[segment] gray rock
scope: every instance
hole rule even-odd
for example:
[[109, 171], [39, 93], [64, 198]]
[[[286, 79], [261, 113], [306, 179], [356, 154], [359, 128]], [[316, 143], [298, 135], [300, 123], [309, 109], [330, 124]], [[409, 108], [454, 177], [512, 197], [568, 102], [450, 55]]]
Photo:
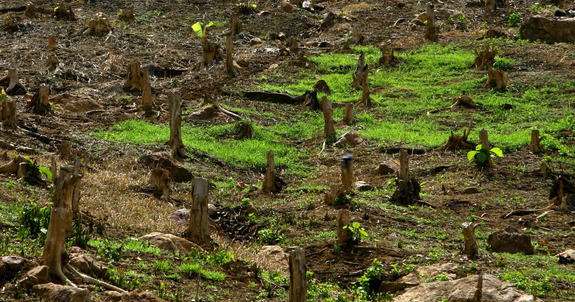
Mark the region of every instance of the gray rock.
[[518, 230], [512, 227], [508, 226], [505, 230], [496, 232], [492, 234], [488, 237], [488, 242], [491, 247], [491, 250], [495, 252], [519, 253], [523, 253], [527, 255], [531, 255], [535, 253], [534, 247], [531, 242], [531, 238], [529, 235], [520, 233]]

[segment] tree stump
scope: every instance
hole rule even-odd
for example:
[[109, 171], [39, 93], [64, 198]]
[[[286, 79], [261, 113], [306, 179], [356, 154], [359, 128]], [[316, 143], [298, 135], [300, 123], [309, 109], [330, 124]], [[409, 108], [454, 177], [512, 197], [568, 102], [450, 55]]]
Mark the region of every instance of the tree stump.
[[365, 74], [365, 79], [362, 84], [362, 96], [360, 100], [360, 104], [361, 104], [365, 107], [369, 107], [371, 104], [370, 92], [369, 88], [368, 75], [368, 71], [367, 68]]
[[540, 151], [541, 149], [540, 143], [542, 139], [541, 137], [540, 139], [540, 134], [539, 130], [533, 130], [531, 134], [531, 139], [529, 147], [529, 149], [532, 153], [536, 153]]
[[318, 80], [313, 86], [314, 91], [321, 92], [328, 94], [331, 94], [331, 90], [326, 81], [322, 79], [320, 80]]
[[46, 65], [47, 69], [51, 72], [54, 72], [59, 66], [59, 60], [55, 54], [50, 54]]
[[267, 160], [267, 164], [265, 176], [262, 190], [266, 194], [275, 193], [279, 192], [278, 191], [276, 184], [275, 169], [274, 157], [274, 153], [271, 149], [270, 151], [268, 151], [266, 156]]
[[60, 20], [73, 21], [76, 19], [73, 11], [71, 5], [67, 5], [63, 3], [55, 7], [52, 15], [52, 19], [59, 21]]
[[487, 13], [491, 13], [495, 11], [496, 8], [496, 4], [495, 0], [485, 0], [485, 10]]
[[367, 81], [368, 65], [369, 64], [365, 64], [365, 53], [362, 52], [359, 57], [358, 60], [358, 64], [354, 73], [353, 76], [352, 88], [359, 89], [359, 88], [363, 88], [364, 81]]
[[188, 224], [186, 235], [190, 240], [196, 243], [201, 244], [209, 243], [211, 241], [208, 226], [208, 198], [209, 182], [203, 178], [195, 177], [192, 182], [192, 192], [193, 198]]
[[464, 242], [464, 246], [463, 253], [467, 255], [470, 259], [476, 258], [479, 252], [478, 247], [476, 240], [474, 226], [472, 222], [466, 222], [462, 224], [463, 228]]
[[503, 89], [507, 87], [508, 85], [507, 74], [504, 72], [490, 67], [488, 73], [488, 79], [485, 84], [487, 86], [493, 88], [499, 89]]
[[434, 5], [430, 2], [431, 3], [427, 3], [426, 10], [427, 8], [427, 15], [428, 17], [426, 25], [426, 31], [424, 37], [428, 40], [434, 42], [438, 42], [438, 40], [439, 28], [435, 26], [435, 18]]
[[65, 283], [75, 286], [64, 274], [62, 270], [62, 254], [65, 253], [65, 246], [67, 234], [71, 233], [72, 228], [73, 208], [73, 202], [77, 186], [82, 177], [79, 173], [79, 160], [76, 161], [76, 166], [64, 166], [60, 167], [60, 174], [58, 174], [55, 157], [53, 157], [51, 169], [54, 188], [54, 192], [53, 205], [43, 253], [43, 263], [49, 267], [50, 274], [57, 277]]
[[240, 19], [234, 16], [231, 16], [230, 19], [229, 24], [230, 22], [230, 33], [233, 37], [234, 36], [240, 33], [242, 29], [242, 24]]
[[15, 101], [8, 98], [2, 100], [0, 109], [0, 119], [2, 123], [3, 128], [12, 129], [16, 129], [18, 125], [18, 113]]
[[380, 56], [379, 61], [383, 66], [391, 65], [394, 60], [395, 60], [394, 54], [394, 50], [395, 49], [391, 48], [392, 49], [385, 47], [381, 49], [381, 58]]
[[237, 133], [236, 138], [237, 139], [250, 139], [254, 137], [255, 137], [255, 132], [251, 122], [243, 121], [239, 121], [234, 127]]
[[10, 13], [3, 15], [3, 27], [4, 31], [12, 33], [18, 30], [18, 26], [14, 18], [11, 13]]
[[335, 199], [343, 194], [343, 190], [342, 190], [341, 186], [331, 186], [329, 192], [326, 192], [324, 199], [324, 202], [329, 205], [335, 205]]
[[72, 155], [72, 146], [69, 140], [62, 140], [58, 152], [57, 150], [57, 154], [61, 157], [60, 158], [66, 159], [71, 157]]
[[344, 118], [343, 120], [346, 125], [350, 125], [353, 124], [354, 116], [353, 117], [353, 112], [354, 104], [352, 103], [346, 103], [345, 110]]
[[148, 116], [153, 114], [153, 97], [150, 83], [149, 74], [147, 69], [143, 69], [143, 75], [141, 79], [141, 87], [143, 92], [142, 95], [141, 102], [142, 108]]
[[365, 37], [362, 33], [362, 24], [359, 22], [354, 22], [352, 26], [352, 37], [350, 41], [351, 43], [356, 45], [361, 44], [365, 41]]
[[142, 80], [143, 74], [140, 67], [140, 63], [136, 61], [131, 63], [130, 63], [127, 68], [127, 76], [126, 81], [123, 86], [124, 91], [125, 90], [138, 90], [142, 89]]
[[341, 161], [341, 176], [344, 193], [348, 194], [352, 192], [353, 190], [353, 154], [350, 152], [346, 152], [342, 158]]
[[161, 168], [159, 164], [151, 171], [149, 183], [152, 188], [154, 196], [160, 199], [169, 200], [170, 195], [171, 191], [170, 186], [170, 178], [169, 171]]
[[51, 51], [53, 51], [57, 49], [57, 41], [55, 36], [49, 36], [48, 39], [48, 43], [46, 47], [46, 50]]
[[474, 64], [477, 69], [480, 70], [488, 70], [493, 67], [493, 65], [495, 62], [496, 50], [490, 51], [490, 45], [488, 42], [485, 46], [485, 50], [478, 52], [476, 48], [474, 51], [476, 56]]
[[226, 39], [226, 52], [225, 67], [226, 73], [232, 77], [236, 75], [234, 70], [232, 53], [233, 51], [233, 36], [229, 35]]
[[351, 225], [350, 214], [349, 210], [345, 209], [341, 209], [338, 214], [338, 224], [337, 228], [338, 242], [339, 247], [345, 250], [351, 247], [353, 243], [353, 238], [350, 230], [344, 227]]
[[25, 15], [29, 18], [33, 18], [37, 17], [38, 13], [35, 4], [32, 3], [28, 3], [26, 6]]
[[335, 127], [334, 124], [333, 118], [332, 101], [328, 100], [326, 96], [324, 96], [321, 103], [322, 105], [322, 109], [324, 117], [324, 135], [326, 142], [330, 143], [335, 141], [336, 137]]
[[96, 18], [89, 21], [88, 28], [83, 34], [88, 35], [100, 36], [104, 36], [108, 34], [112, 29], [110, 25], [109, 21], [104, 15], [101, 11], [96, 14]]
[[490, 147], [488, 139], [488, 134], [486, 130], [482, 129], [479, 133], [479, 143], [483, 146], [481, 147], [486, 148], [487, 152], [487, 158], [485, 162], [485, 165], [490, 168], [494, 168], [495, 166], [492, 160], [491, 161], [490, 151]]
[[447, 142], [442, 146], [437, 149], [437, 150], [442, 151], [452, 150], [451, 151], [462, 149], [469, 149], [474, 148], [474, 145], [472, 144], [468, 141], [468, 137], [470, 133], [470, 130], [464, 130], [462, 137], [452, 132]]
[[13, 174], [17, 174], [19, 169], [20, 163], [27, 162], [26, 158], [20, 155], [19, 155], [15, 157], [10, 161], [10, 162], [1, 167], [0, 168], [0, 173], [3, 174], [9, 175]]
[[25, 95], [27, 91], [25, 87], [21, 84], [18, 78], [18, 74], [16, 70], [14, 69], [9, 69], [8, 72], [7, 76], [4, 77], [0, 79], [0, 87], [4, 87], [7, 95]]
[[134, 9], [133, 5], [122, 10], [119, 14], [119, 19], [125, 22], [131, 23], [134, 19]]
[[289, 302], [305, 302], [307, 298], [307, 284], [306, 275], [305, 252], [303, 249], [298, 247], [291, 252], [289, 258], [290, 283], [289, 288]]
[[206, 28], [204, 28], [203, 31], [203, 64], [205, 65], [209, 65], [216, 61], [222, 60], [222, 56], [219, 45], [212, 42], [207, 39], [206, 32]]
[[180, 95], [176, 93], [173, 93], [168, 96], [170, 120], [170, 136], [169, 145], [172, 152], [172, 156], [177, 158], [178, 157], [182, 158], [186, 157], [185, 152], [185, 147], [181, 138], [181, 114], [180, 99]]
[[554, 201], [554, 205], [560, 206], [564, 201], [564, 197], [568, 195], [575, 194], [575, 186], [568, 181], [564, 176], [560, 176], [554, 183], [551, 189], [549, 199]]
[[280, 55], [285, 56], [291, 55], [292, 54], [296, 54], [299, 50], [299, 43], [298, 41], [295, 37], [291, 36], [285, 40], [285, 46], [280, 46]]
[[39, 90], [31, 99], [26, 106], [26, 110], [33, 113], [37, 114], [44, 115], [51, 112], [52, 110], [49, 100], [49, 87], [45, 85], [42, 85]]
[[404, 205], [411, 205], [420, 200], [420, 193], [421, 189], [420, 185], [414, 177], [410, 177], [409, 172], [409, 161], [407, 151], [404, 149], [400, 149], [400, 164], [399, 177], [397, 180], [397, 188], [391, 197], [391, 201], [397, 203]]

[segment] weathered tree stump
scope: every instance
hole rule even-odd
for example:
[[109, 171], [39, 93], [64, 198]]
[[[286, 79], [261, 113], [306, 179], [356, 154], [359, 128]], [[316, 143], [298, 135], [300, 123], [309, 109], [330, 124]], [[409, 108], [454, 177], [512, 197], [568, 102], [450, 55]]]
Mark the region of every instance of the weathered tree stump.
[[495, 0], [485, 0], [485, 10], [487, 13], [491, 13], [495, 11], [496, 8], [496, 4]]
[[364, 72], [365, 78], [365, 79], [362, 84], [362, 96], [359, 102], [359, 103], [365, 107], [369, 107], [371, 104], [370, 92], [369, 87], [368, 74], [368, 70], [366, 70], [365, 74]]
[[362, 26], [361, 22], [354, 22], [352, 26], [352, 37], [350, 41], [351, 43], [356, 45], [361, 44], [365, 41], [365, 37], [362, 33]]
[[307, 298], [307, 287], [306, 272], [305, 255], [305, 251], [301, 248], [297, 248], [290, 252], [289, 261], [290, 280], [289, 291], [289, 302], [305, 302]]
[[125, 90], [136, 90], [142, 89], [142, 80], [143, 74], [140, 67], [140, 63], [136, 61], [131, 63], [130, 63], [127, 68], [127, 76], [126, 81], [123, 86], [124, 91]]
[[72, 21], [76, 20], [76, 18], [71, 6], [72, 5], [67, 5], [63, 3], [54, 8], [54, 10], [52, 16], [53, 19], [59, 21], [61, 20]]
[[98, 12], [95, 19], [90, 20], [88, 25], [88, 29], [85, 30], [83, 34], [89, 35], [100, 36], [104, 36], [108, 34], [112, 29], [110, 25], [109, 21], [104, 15], [102, 12]]
[[16, 129], [18, 125], [18, 113], [15, 101], [8, 98], [6, 98], [1, 101], [0, 108], [0, 120], [2, 123], [3, 128], [12, 129]]
[[470, 259], [476, 258], [479, 252], [477, 242], [476, 242], [474, 226], [472, 222], [466, 222], [462, 224], [463, 228], [464, 242], [464, 246], [463, 253], [467, 255]]
[[231, 16], [230, 19], [229, 23], [230, 27], [230, 33], [233, 37], [234, 36], [240, 33], [242, 29], [242, 24], [240, 19], [234, 16]]
[[435, 18], [434, 5], [430, 2], [431, 3], [427, 3], [426, 10], [427, 8], [427, 15], [428, 17], [426, 25], [426, 31], [424, 37], [428, 40], [434, 42], [438, 42], [439, 30], [439, 29], [435, 24]]
[[383, 66], [391, 65], [395, 59], [394, 53], [394, 49], [393, 48], [389, 48], [385, 47], [381, 49], [381, 58], [380, 56], [379, 61]]
[[336, 137], [335, 127], [334, 125], [333, 116], [332, 101], [328, 100], [326, 96], [323, 96], [321, 104], [324, 117], [324, 135], [326, 142], [330, 143], [335, 141]]
[[62, 140], [58, 151], [57, 150], [57, 154], [61, 157], [59, 158], [67, 159], [71, 157], [73, 155], [71, 142], [67, 140]]
[[353, 124], [354, 116], [353, 117], [353, 112], [354, 104], [352, 103], [346, 103], [345, 108], [344, 118], [343, 120], [346, 125], [350, 125]]
[[172, 156], [177, 158], [178, 157], [182, 158], [186, 157], [185, 152], [185, 147], [181, 138], [181, 114], [180, 99], [180, 95], [176, 93], [173, 93], [168, 96], [170, 120], [170, 136], [169, 145], [172, 152]]
[[353, 190], [353, 154], [350, 152], [346, 152], [342, 158], [341, 161], [341, 176], [344, 193], [348, 194], [352, 192]]
[[46, 50], [51, 51], [53, 51], [57, 49], [57, 41], [55, 36], [49, 36], [48, 39], [48, 43], [46, 47]]
[[549, 199], [553, 201], [556, 206], [564, 207], [566, 206], [562, 205], [565, 201], [564, 200], [565, 196], [575, 194], [575, 185], [571, 184], [564, 176], [560, 176], [554, 183], [551, 189]]
[[29, 18], [35, 18], [38, 14], [35, 4], [31, 3], [28, 3], [26, 6], [25, 15]]
[[470, 133], [470, 129], [464, 131], [462, 136], [455, 134], [452, 132], [447, 142], [442, 146], [437, 149], [437, 150], [441, 151], [465, 149], [470, 149], [474, 148], [474, 145], [468, 141], [468, 137]]
[[303, 97], [304, 99], [303, 103], [313, 111], [315, 111], [322, 110], [322, 106], [317, 97], [317, 92], [315, 91], [306, 91], [306, 92]]
[[233, 62], [233, 55], [232, 57], [233, 49], [233, 36], [229, 35], [226, 39], [226, 46], [225, 67], [226, 73], [232, 77], [236, 75], [235, 74]]
[[365, 53], [362, 52], [358, 59], [358, 64], [354, 73], [353, 76], [352, 88], [359, 89], [359, 88], [363, 88], [364, 82], [367, 81], [368, 65], [369, 64], [365, 64]]
[[50, 54], [46, 65], [47, 69], [51, 72], [54, 72], [59, 66], [60, 61], [59, 60], [55, 54]]
[[31, 98], [26, 107], [27, 111], [37, 114], [44, 115], [51, 112], [52, 110], [49, 100], [49, 86], [43, 85], [35, 95]]
[[204, 28], [203, 31], [203, 64], [205, 65], [209, 65], [216, 61], [222, 60], [222, 56], [221, 52], [220, 47], [219, 45], [209, 41], [206, 35], [206, 28]]
[[485, 46], [485, 50], [478, 52], [476, 48], [474, 51], [476, 56], [474, 64], [477, 69], [480, 70], [488, 70], [493, 67], [493, 65], [495, 62], [496, 51], [494, 50], [490, 51], [490, 45], [488, 42]]
[[313, 86], [314, 91], [321, 92], [328, 94], [332, 93], [331, 92], [330, 88], [325, 80], [321, 79], [323, 80], [318, 80]]
[[14, 69], [9, 69], [8, 72], [7, 76], [0, 78], [0, 87], [4, 87], [7, 95], [23, 95], [27, 93], [26, 89], [20, 82], [18, 78], [18, 74], [16, 70]]
[[15, 157], [10, 161], [10, 162], [1, 167], [0, 168], [0, 173], [3, 174], [9, 175], [18, 173], [20, 163], [27, 162], [26, 158], [20, 155], [19, 155]]
[[128, 22], [128, 23], [133, 21], [135, 17], [134, 16], [134, 8], [135, 7], [131, 6], [124, 9], [120, 12], [118, 16], [121, 21]]
[[157, 198], [167, 200], [170, 198], [171, 189], [170, 188], [170, 178], [169, 171], [161, 168], [159, 164], [151, 171], [149, 182], [150, 186], [152, 187], [153, 193]]
[[541, 149], [540, 143], [542, 139], [541, 137], [540, 139], [540, 134], [539, 130], [533, 130], [531, 134], [531, 139], [529, 147], [529, 149], [532, 153], [536, 153], [540, 151]]
[[407, 151], [404, 149], [400, 149], [400, 164], [399, 177], [397, 180], [397, 188], [393, 194], [391, 198], [391, 202], [398, 203], [404, 205], [411, 205], [420, 200], [420, 194], [421, 188], [418, 182], [414, 177], [410, 177], [409, 172], [409, 161]]
[[9, 13], [4, 15], [3, 16], [3, 29], [4, 31], [12, 33], [18, 30], [18, 26], [14, 18], [11, 13]]
[[285, 40], [285, 45], [280, 47], [280, 54], [284, 56], [287, 56], [292, 54], [296, 54], [299, 50], [299, 43], [296, 37], [291, 36]]
[[209, 243], [211, 240], [208, 227], [209, 226], [208, 207], [208, 198], [209, 182], [203, 178], [195, 177], [192, 182], [192, 191], [193, 199], [189, 217], [187, 230], [186, 234], [187, 238], [196, 243], [201, 244]]
[[332, 186], [328, 192], [327, 191], [324, 198], [324, 202], [329, 205], [335, 205], [336, 198], [342, 195], [343, 194], [343, 190], [341, 186]]
[[73, 210], [73, 202], [77, 186], [82, 177], [79, 173], [79, 161], [76, 161], [76, 166], [64, 166], [60, 167], [60, 174], [58, 174], [56, 160], [53, 156], [51, 169], [54, 188], [54, 192], [53, 205], [43, 253], [43, 263], [49, 267], [50, 274], [57, 277], [64, 282], [70, 284], [75, 287], [74, 283], [64, 275], [62, 268], [64, 264], [62, 262], [62, 255], [65, 251], [65, 246], [67, 235], [71, 233], [72, 228]]
[[544, 162], [542, 162], [540, 166], [539, 173], [546, 179], [549, 174], [549, 170], [548, 165]]
[[493, 88], [499, 89], [503, 89], [507, 87], [508, 85], [507, 74], [501, 70], [493, 69], [495, 68], [490, 67], [488, 73], [488, 79], [485, 84], [487, 86]]
[[237, 139], [251, 139], [251, 138], [255, 137], [255, 131], [253, 127], [252, 123], [245, 121], [239, 121], [234, 127], [237, 133], [236, 138]]
[[141, 105], [143, 110], [145, 111], [146, 115], [152, 115], [153, 113], [153, 97], [150, 83], [149, 74], [147, 69], [143, 69], [143, 75], [141, 79], [142, 96], [141, 101]]
[[488, 139], [488, 135], [487, 130], [483, 129], [479, 132], [479, 142], [482, 146], [484, 148], [487, 150], [487, 158], [485, 162], [485, 166], [490, 168], [494, 168], [496, 166], [495, 165], [491, 159], [490, 152], [490, 145]]
[[274, 193], [278, 192], [275, 181], [275, 172], [274, 153], [271, 149], [270, 151], [268, 151], [266, 156], [267, 160], [267, 164], [265, 176], [262, 189], [265, 194]]
[[350, 214], [349, 210], [345, 209], [339, 210], [338, 217], [337, 233], [338, 237], [338, 246], [343, 249], [349, 249], [353, 244], [353, 238], [350, 230], [344, 227], [351, 225]]

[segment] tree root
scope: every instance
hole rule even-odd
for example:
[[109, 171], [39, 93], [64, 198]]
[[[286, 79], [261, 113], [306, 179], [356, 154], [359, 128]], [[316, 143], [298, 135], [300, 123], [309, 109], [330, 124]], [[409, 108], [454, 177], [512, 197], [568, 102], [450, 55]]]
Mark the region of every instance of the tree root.
[[101, 286], [107, 289], [119, 292], [124, 294], [128, 294], [129, 293], [125, 290], [108, 283], [94, 278], [79, 272], [76, 269], [69, 265], [65, 265], [66, 269], [73, 275], [81, 278], [83, 282], [96, 285]]

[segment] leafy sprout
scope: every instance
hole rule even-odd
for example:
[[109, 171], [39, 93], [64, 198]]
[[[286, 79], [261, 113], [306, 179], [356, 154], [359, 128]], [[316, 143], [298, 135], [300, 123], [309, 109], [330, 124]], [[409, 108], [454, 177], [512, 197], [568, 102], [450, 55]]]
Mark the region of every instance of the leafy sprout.
[[485, 165], [489, 158], [495, 155], [499, 157], [503, 157], [503, 153], [501, 149], [499, 148], [493, 148], [489, 150], [488, 151], [486, 147], [480, 144], [476, 146], [476, 150], [468, 152], [467, 155], [469, 162], [472, 163], [474, 162], [479, 164], [480, 165]]
[[192, 28], [196, 36], [200, 38], [203, 38], [205, 33], [205, 29], [214, 25], [213, 21], [209, 23], [203, 27], [201, 22], [197, 22], [192, 25]]

